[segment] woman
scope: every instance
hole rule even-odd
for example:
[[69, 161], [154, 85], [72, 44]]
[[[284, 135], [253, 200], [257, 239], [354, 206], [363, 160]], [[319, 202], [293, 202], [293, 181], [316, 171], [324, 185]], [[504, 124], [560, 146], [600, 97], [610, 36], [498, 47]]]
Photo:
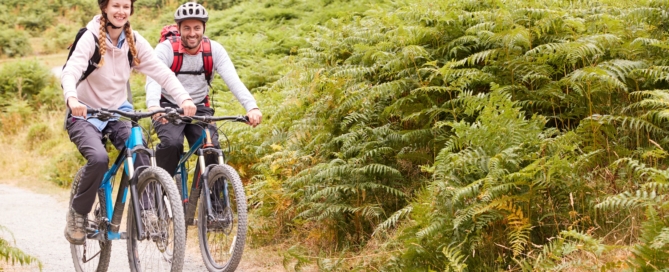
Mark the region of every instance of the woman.
[[[170, 69], [157, 59], [150, 44], [138, 33], [132, 30], [128, 19], [133, 13], [134, 0], [97, 0], [102, 13], [94, 17], [86, 26], [87, 30], [81, 37], [65, 66], [61, 78], [65, 101], [71, 112], [71, 116], [67, 118], [66, 127], [70, 138], [87, 161], [82, 170], [79, 188], [71, 203], [71, 208], [67, 215], [67, 224], [65, 230], [65, 237], [71, 244], [83, 244], [86, 236], [84, 227], [87, 215], [91, 210], [101, 181], [108, 166], [109, 159], [102, 141], [102, 135], [106, 134], [117, 149], [122, 150], [130, 133], [130, 123], [117, 120], [102, 121], [95, 118], [86, 118], [86, 108], [105, 108], [132, 111], [133, 107], [128, 101], [126, 86], [132, 69], [136, 70], [158, 81], [178, 102], [184, 110], [184, 115], [191, 116], [195, 113], [196, 108], [188, 94]], [[99, 50], [101, 59], [96, 70], [83, 80], [79, 82], [95, 50]], [[148, 157], [139, 155], [135, 163], [136, 167], [148, 164]], [[129, 62], [128, 50], [132, 57], [132, 68]]]

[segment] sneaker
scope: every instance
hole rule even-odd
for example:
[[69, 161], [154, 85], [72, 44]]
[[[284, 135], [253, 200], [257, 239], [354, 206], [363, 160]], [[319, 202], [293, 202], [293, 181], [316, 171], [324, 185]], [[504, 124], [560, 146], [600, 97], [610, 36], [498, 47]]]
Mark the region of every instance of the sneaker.
[[65, 231], [64, 230], [65, 237], [71, 244], [78, 245], [83, 245], [86, 238], [85, 225], [86, 227], [87, 216], [79, 214], [72, 209], [67, 213], [66, 220], [67, 221]]

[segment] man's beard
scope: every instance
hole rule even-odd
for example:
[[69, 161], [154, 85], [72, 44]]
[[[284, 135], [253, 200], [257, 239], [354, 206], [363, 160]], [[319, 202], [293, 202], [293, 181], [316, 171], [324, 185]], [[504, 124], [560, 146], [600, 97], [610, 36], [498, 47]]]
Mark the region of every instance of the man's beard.
[[199, 38], [194, 46], [189, 46], [187, 40], [184, 40], [182, 37], [182, 46], [187, 49], [194, 49], [198, 48], [202, 40], [202, 38]]

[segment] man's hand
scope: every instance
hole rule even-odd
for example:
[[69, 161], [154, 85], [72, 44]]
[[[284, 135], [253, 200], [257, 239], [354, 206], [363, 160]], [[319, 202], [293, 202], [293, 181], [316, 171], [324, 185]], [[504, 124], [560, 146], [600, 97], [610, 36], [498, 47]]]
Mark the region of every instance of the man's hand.
[[184, 112], [184, 116], [194, 116], [197, 110], [197, 109], [191, 99], [183, 101], [183, 102], [181, 106]]
[[77, 116], [86, 118], [87, 112], [87, 108], [84, 104], [80, 103], [76, 97], [69, 97], [67, 100], [67, 104], [69, 107], [71, 111], [72, 116]]
[[[161, 124], [165, 124], [169, 121], [163, 118], [159, 118], [165, 113], [157, 113], [153, 115], [152, 118], [155, 121], [160, 121]], [[148, 108], [148, 111], [151, 112], [162, 109], [161, 107], [157, 106], [152, 106]]]
[[261, 123], [262, 115], [262, 114], [259, 109], [255, 108], [248, 112], [247, 115], [249, 119], [249, 120], [248, 124], [254, 127], [255, 127]]

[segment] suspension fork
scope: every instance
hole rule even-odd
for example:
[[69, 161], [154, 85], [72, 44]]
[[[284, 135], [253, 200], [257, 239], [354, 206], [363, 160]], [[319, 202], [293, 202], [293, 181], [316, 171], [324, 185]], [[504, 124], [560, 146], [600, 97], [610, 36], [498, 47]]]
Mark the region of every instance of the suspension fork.
[[[142, 201], [142, 197], [138, 192], [137, 186], [138, 182], [138, 175], [135, 174], [141, 170], [150, 166], [141, 166], [136, 169], [134, 167], [134, 159], [138, 153], [147, 155], [150, 158], [152, 158], [152, 164], [155, 160], [155, 158], [153, 150], [147, 148], [142, 145], [136, 145], [133, 148], [126, 151], [126, 165], [127, 173], [130, 179], [129, 182], [129, 186], [131, 194], [131, 204], [133, 207], [135, 223], [135, 227], [137, 231], [137, 239], [142, 240], [146, 238], [144, 234], [144, 226], [141, 217], [141, 212], [140, 201]], [[156, 207], [162, 207], [162, 187], [159, 185], [154, 188], [153, 193], [155, 199]], [[157, 209], [158, 215], [159, 218], [163, 218], [162, 209]]]
[[[210, 196], [211, 194], [211, 188], [209, 188], [208, 182], [209, 178], [208, 175], [211, 169], [216, 166], [216, 163], [205, 167], [205, 162], [204, 155], [213, 153], [218, 155], [219, 165], [223, 165], [223, 155], [221, 150], [213, 147], [208, 148], [203, 148], [197, 151], [200, 169], [202, 169], [201, 176], [201, 181], [204, 198], [202, 201], [206, 201], [205, 202], [207, 209], [207, 215], [209, 220], [214, 219], [213, 209]], [[224, 193], [226, 200], [226, 206], [228, 203], [227, 198], [227, 181], [224, 189]]]

